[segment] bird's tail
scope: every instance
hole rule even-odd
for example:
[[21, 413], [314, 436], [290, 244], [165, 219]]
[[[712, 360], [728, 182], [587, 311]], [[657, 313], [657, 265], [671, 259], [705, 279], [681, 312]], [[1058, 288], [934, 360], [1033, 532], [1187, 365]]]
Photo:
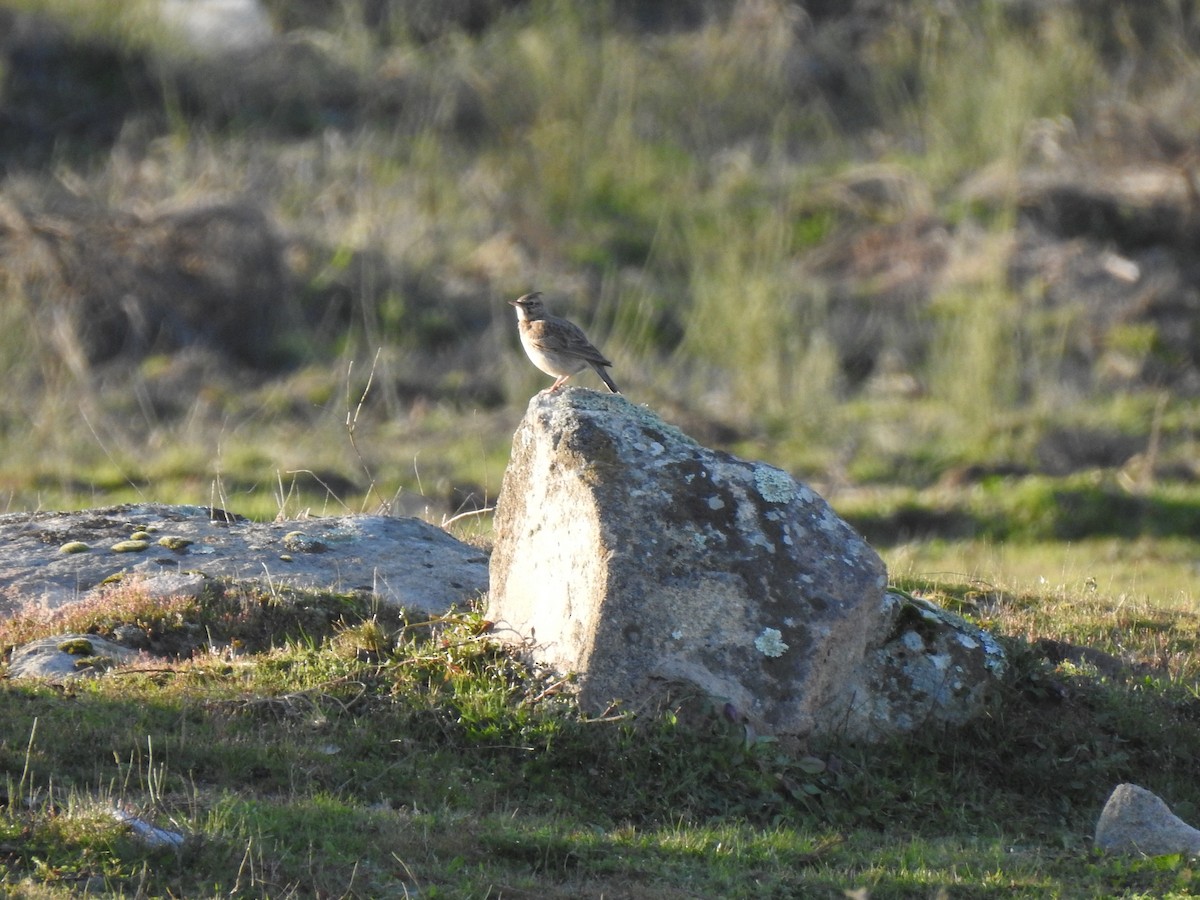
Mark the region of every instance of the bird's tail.
[[593, 364], [593, 368], [611, 392], [617, 394], [621, 393], [619, 389], [606, 371], [604, 367]]

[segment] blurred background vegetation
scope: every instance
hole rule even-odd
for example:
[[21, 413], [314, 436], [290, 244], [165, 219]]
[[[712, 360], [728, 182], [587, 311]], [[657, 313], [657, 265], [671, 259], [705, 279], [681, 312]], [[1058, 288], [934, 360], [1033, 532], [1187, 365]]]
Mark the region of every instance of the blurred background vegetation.
[[922, 566], [942, 559], [939, 542], [1155, 540], [1153, 556], [1193, 567], [1200, 381], [1200, 105], [1200, 13], [1193, 2], [649, 0], [269, 0], [213, 41], [182, 0], [0, 0], [0, 508], [12, 511], [142, 499], [222, 505], [251, 516], [387, 509], [442, 518], [488, 504], [498, 491], [511, 435], [530, 395], [548, 383], [521, 354], [508, 298], [539, 288], [555, 310], [585, 325], [631, 401], [646, 404], [705, 443], [780, 465], [811, 482], [871, 538], [894, 549], [921, 538]]

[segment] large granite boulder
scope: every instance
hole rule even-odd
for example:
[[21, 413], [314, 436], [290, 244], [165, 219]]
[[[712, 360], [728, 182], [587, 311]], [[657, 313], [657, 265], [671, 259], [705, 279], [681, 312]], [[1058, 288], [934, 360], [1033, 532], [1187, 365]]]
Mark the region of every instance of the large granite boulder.
[[578, 673], [581, 704], [596, 712], [619, 700], [636, 708], [680, 686], [703, 692], [761, 732], [800, 737], [826, 732], [868, 738], [906, 731], [932, 721], [961, 722], [970, 717], [1003, 667], [1003, 654], [991, 638], [927, 603], [887, 592], [885, 567], [874, 550], [813, 491], [777, 468], [707, 449], [623, 397], [574, 388], [534, 396], [517, 433], [497, 504], [488, 616], [500, 638], [525, 646], [541, 661], [561, 671]]

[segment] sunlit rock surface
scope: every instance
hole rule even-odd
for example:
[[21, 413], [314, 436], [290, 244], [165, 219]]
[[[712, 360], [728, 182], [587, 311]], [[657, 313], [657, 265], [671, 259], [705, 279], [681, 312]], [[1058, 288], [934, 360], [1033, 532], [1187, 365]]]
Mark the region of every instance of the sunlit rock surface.
[[1173, 814], [1167, 804], [1155, 794], [1136, 785], [1125, 783], [1117, 786], [1106, 803], [1097, 824], [1095, 835], [1095, 847], [1106, 852], [1150, 856], [1177, 854], [1200, 855], [1200, 832]]
[[886, 592], [886, 569], [875, 551], [814, 492], [779, 469], [704, 448], [650, 412], [621, 397], [574, 388], [534, 397], [517, 431], [497, 506], [488, 616], [500, 637], [527, 647], [533, 657], [561, 671], [578, 673], [582, 704], [598, 713], [618, 702], [636, 709], [680, 689], [700, 692], [758, 731], [802, 737], [822, 732], [869, 738], [912, 729], [930, 721], [962, 722], [970, 717], [1003, 667], [1003, 655], [993, 640], [928, 604]]
[[268, 584], [322, 589], [371, 591], [385, 603], [428, 614], [444, 613], [453, 605], [464, 607], [487, 589], [487, 562], [485, 553], [416, 518], [355, 515], [260, 523], [215, 508], [142, 504], [71, 512], [18, 513], [0, 516], [0, 580], [1, 614], [31, 601], [52, 608], [81, 599], [110, 578], [121, 575], [148, 578], [142, 589], [167, 594], [188, 588], [177, 583], [189, 573], [261, 581]]

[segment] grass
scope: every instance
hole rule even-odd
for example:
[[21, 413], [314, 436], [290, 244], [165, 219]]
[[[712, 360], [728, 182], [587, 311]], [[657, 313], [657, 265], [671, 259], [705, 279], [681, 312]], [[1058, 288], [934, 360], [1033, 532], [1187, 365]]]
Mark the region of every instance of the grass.
[[[106, 634], [120, 622], [137, 622], [171, 659], [57, 687], [22, 681], [0, 681], [0, 709], [8, 726], [0, 747], [7, 801], [0, 813], [0, 877], [8, 890], [56, 898], [87, 888], [115, 896], [369, 896], [630, 895], [661, 897], [866, 891], [873, 897], [957, 896], [1186, 896], [1193, 873], [1186, 859], [1122, 860], [1089, 852], [1090, 831], [1108, 790], [1127, 779], [1161, 792], [1184, 818], [1200, 815], [1191, 754], [1196, 735], [1195, 619], [1161, 607], [1141, 613], [1096, 588], [1034, 591], [907, 577], [900, 584], [965, 612], [1005, 636], [1013, 668], [983, 717], [960, 729], [924, 732], [874, 747], [827, 739], [791, 753], [764, 739], [749, 743], [702, 698], [686, 697], [656, 712], [591, 719], [576, 710], [567, 682], [526, 666], [488, 639], [474, 614], [416, 623], [351, 598], [303, 594], [261, 598], [230, 585], [198, 600], [150, 608], [128, 589], [50, 620], [31, 613], [9, 624], [5, 642], [72, 627]], [[1048, 632], [1138, 658], [1172, 658], [1170, 675], [1112, 679], [1083, 664], [1050, 664], [1026, 640]], [[108, 817], [114, 804], [186, 839], [179, 850], [147, 848]], [[1125, 617], [1119, 632], [1097, 623]]]
[[[1095, 50], [1083, 36], [1082, 15], [1066, 8], [1059, 15], [1023, 17], [1001, 3], [983, 2], [963, 16], [945, 16], [927, 7], [920, 9], [920, 26], [907, 33], [895, 30], [901, 46], [891, 49], [899, 61], [917, 60], [917, 81], [923, 92], [919, 100], [899, 103], [902, 114], [919, 116], [915, 126], [924, 141], [920, 164], [935, 185], [952, 186], [966, 174], [998, 164], [1009, 168], [1020, 161], [1032, 123], [1075, 114], [1077, 105], [1089, 103], [1094, 92], [1103, 91], [1107, 77]], [[914, 39], [917, 46], [903, 44]]]
[[[36, 213], [63, 184], [80, 201], [143, 215], [236, 197], [255, 203], [278, 229], [292, 284], [268, 357], [283, 369], [265, 379], [216, 367], [184, 375], [165, 352], [95, 372], [42, 320], [63, 298], [38, 229], [20, 236], [23, 261], [4, 276], [0, 365], [12, 386], [0, 406], [9, 508], [91, 505], [107, 494], [124, 500], [153, 483], [159, 499], [207, 503], [220, 486], [252, 516], [274, 515], [278, 482], [305, 468], [346, 489], [296, 486], [299, 508], [376, 505], [369, 478], [345, 441], [329, 441], [374, 365], [377, 376], [362, 422], [362, 447], [388, 446], [379, 494], [426, 494], [438, 503], [458, 487], [493, 494], [507, 436], [489, 427], [472, 448], [457, 446], [461, 415], [515, 414], [539, 380], [520, 357], [504, 297], [541, 287], [614, 357], [632, 395], [656, 405], [677, 404], [721, 428], [749, 431], [757, 455], [801, 472], [910, 480], [912, 469], [1026, 449], [996, 441], [998, 423], [1032, 441], [1059, 417], [1156, 392], [1141, 382], [1113, 391], [1094, 380], [1081, 397], [1060, 387], [1073, 343], [1090, 338], [1082, 311], [1041, 307], [1037, 282], [1024, 288], [1009, 278], [1018, 202], [1011, 190], [984, 202], [958, 187], [998, 167], [1012, 175], [1031, 159], [1027, 139], [1048, 121], [1070, 116], [1079, 135], [1101, 103], [1129, 96], [1112, 78], [1113, 24], [1067, 6], [1027, 15], [992, 1], [953, 15], [931, 4], [912, 4], [853, 41], [838, 27], [819, 28], [786, 3], [749, 5], [702, 26], [656, 35], [631, 28], [620, 3], [587, 8], [546, 0], [499, 13], [479, 35], [451, 29], [428, 41], [418, 14], [390, 4], [386, 28], [372, 29], [353, 1], [326, 15], [277, 7], [278, 20], [309, 29], [292, 37], [324, 48], [338, 67], [330, 93], [298, 94], [299, 111], [229, 110], [220, 90], [186, 82], [197, 60], [125, 6], [56, 0], [43, 10], [116, 55], [137, 99], [112, 146], [61, 143], [42, 168], [4, 185]], [[895, 239], [887, 229], [916, 221], [946, 233], [951, 263], [914, 307], [878, 328], [870, 321], [907, 301], [889, 291], [894, 269], [876, 266]], [[1139, 321], [1113, 325], [1112, 350], [1148, 367], [1155, 358], [1158, 325]], [[867, 386], [885, 348], [918, 388], [915, 396], [872, 403]], [[1138, 18], [1129, 65], [1152, 59], [1166, 36]], [[395, 426], [430, 411], [443, 429]], [[923, 426], [863, 434], [891, 417]], [[861, 304], [861, 323], [838, 319], [847, 303]], [[29, 11], [31, 3], [5, 0], [0, 9]], [[1080, 139], [1080, 156], [1107, 152]]]
[[[613, 357], [618, 384], [709, 444], [783, 466], [812, 481], [883, 553], [898, 586], [926, 594], [1003, 635], [1018, 663], [987, 715], [969, 727], [879, 747], [747, 745], [700, 701], [634, 719], [586, 720], [550, 675], [527, 669], [478, 634], [474, 616], [410, 624], [356, 596], [258, 594], [220, 583], [197, 602], [150, 604], [121, 591], [53, 618], [34, 611], [2, 624], [0, 641], [135, 622], [178, 659], [147, 669], [55, 689], [0, 680], [0, 761], [8, 791], [0, 817], [0, 879], [13, 894], [152, 896], [843, 896], [1185, 896], [1196, 892], [1190, 860], [1111, 860], [1088, 852], [1089, 832], [1107, 791], [1126, 778], [1161, 792], [1186, 819], [1200, 821], [1190, 747], [1195, 746], [1195, 413], [1187, 374], [1196, 364], [1173, 324], [1132, 307], [1095, 312], [1102, 295], [1056, 278], [1055, 261], [1029, 275], [1021, 174], [1065, 171], [1108, 187], [1114, 166], [1183, 167], [1195, 122], [1195, 30], [1178, 4], [1111, 14], [1107, 6], [901, 3], [869, 22], [777, 3], [742, 4], [688, 27], [644, 28], [633, 4], [537, 1], [497, 10], [480, 31], [418, 18], [426, 4], [381, 4], [386, 27], [368, 25], [364, 4], [271, 5], [293, 44], [320, 48], [320, 84], [286, 81], [231, 107], [225, 80], [127, 3], [0, 0], [0, 13], [49, 13], [77, 40], [64, 55], [110, 74], [85, 106], [127, 110], [110, 131], [56, 132], [47, 148], [4, 145], [0, 201], [16, 203], [38, 228], [4, 214], [0, 276], [0, 511], [146, 501], [220, 505], [257, 518], [385, 510], [441, 520], [495, 498], [526, 397], [545, 384], [521, 357], [505, 298], [541, 288]], [[245, 371], [214, 349], [156, 347], [97, 366], [54, 315], [73, 301], [45, 237], [62, 233], [64, 196], [91, 209], [143, 216], [232, 198], [259, 208], [278, 231], [288, 282], [262, 370]], [[1132, 212], [1119, 233], [1048, 236], [1128, 257], [1186, 303], [1187, 269], [1155, 269], [1178, 250], [1156, 237], [1142, 254]], [[8, 56], [0, 81], [6, 122], [77, 122], [78, 94], [28, 100], [22, 72]], [[108, 816], [115, 802], [188, 837], [181, 851], [148, 851]], [[1135, 678], [1039, 657], [1040, 639], [1087, 645], [1138, 666]], [[472, 539], [487, 542], [487, 516], [459, 523]]]

